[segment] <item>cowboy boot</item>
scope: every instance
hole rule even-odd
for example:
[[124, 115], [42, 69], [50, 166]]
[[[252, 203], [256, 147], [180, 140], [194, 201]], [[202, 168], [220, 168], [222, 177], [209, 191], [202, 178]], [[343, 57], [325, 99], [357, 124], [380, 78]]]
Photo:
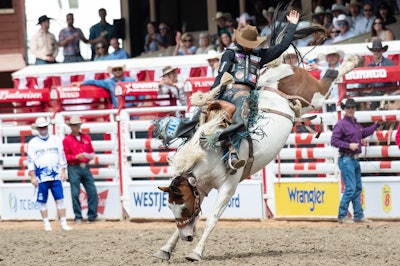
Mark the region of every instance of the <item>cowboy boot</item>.
[[241, 159], [239, 159], [238, 154], [238, 153], [232, 144], [230, 144], [229, 147], [228, 164], [228, 165], [232, 170], [236, 170], [239, 169], [245, 165], [245, 160]]

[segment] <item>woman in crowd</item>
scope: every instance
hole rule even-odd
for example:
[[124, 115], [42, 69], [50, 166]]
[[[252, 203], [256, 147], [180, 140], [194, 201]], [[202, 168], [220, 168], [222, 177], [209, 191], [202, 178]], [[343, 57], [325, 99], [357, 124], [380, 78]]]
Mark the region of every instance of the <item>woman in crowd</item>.
[[222, 33], [219, 38], [219, 42], [217, 52], [222, 53], [228, 48], [230, 48], [234, 47], [234, 43], [233, 43], [231, 35], [228, 33]]
[[144, 53], [149, 53], [157, 51], [161, 49], [162, 47], [163, 39], [160, 33], [157, 32], [157, 24], [154, 22], [149, 22], [147, 25], [147, 33], [145, 37]]
[[194, 43], [194, 39], [192, 34], [188, 33], [184, 33], [183, 35], [179, 32], [177, 32], [176, 37], [176, 46], [174, 51], [174, 55], [192, 55], [196, 53], [197, 47], [192, 43]]
[[388, 41], [396, 39], [393, 33], [390, 29], [386, 28], [386, 26], [384, 22], [381, 18], [375, 18], [372, 25], [371, 30], [371, 36], [364, 41], [369, 42], [370, 42], [376, 39], [378, 39], [382, 41]]
[[108, 52], [106, 44], [103, 42], [101, 41], [97, 43], [95, 47], [95, 56], [94, 61], [108, 60]]
[[210, 51], [215, 49], [207, 32], [202, 32], [204, 33], [200, 33], [199, 38], [199, 47], [196, 51], [196, 54], [206, 54]]

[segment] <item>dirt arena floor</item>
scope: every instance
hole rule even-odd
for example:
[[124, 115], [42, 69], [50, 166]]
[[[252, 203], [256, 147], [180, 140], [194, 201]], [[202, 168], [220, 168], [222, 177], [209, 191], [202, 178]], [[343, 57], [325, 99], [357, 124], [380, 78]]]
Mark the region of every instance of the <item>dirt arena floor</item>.
[[[400, 265], [400, 222], [385, 222], [379, 221], [369, 224], [342, 225], [335, 222], [317, 222], [264, 220], [266, 221], [220, 221], [208, 240], [203, 261], [190, 263], [183, 257], [190, 252], [199, 239], [199, 234], [193, 242], [179, 242], [175, 251], [168, 262], [158, 260], [151, 255], [163, 246], [176, 227], [173, 222], [152, 222], [110, 221], [78, 225], [72, 224], [74, 231], [65, 232], [60, 230], [58, 221], [52, 221], [53, 232], [44, 232], [41, 222], [0, 222], [0, 265], [116, 265], [189, 265], [305, 265]], [[203, 231], [204, 221], [199, 221], [198, 234]]]

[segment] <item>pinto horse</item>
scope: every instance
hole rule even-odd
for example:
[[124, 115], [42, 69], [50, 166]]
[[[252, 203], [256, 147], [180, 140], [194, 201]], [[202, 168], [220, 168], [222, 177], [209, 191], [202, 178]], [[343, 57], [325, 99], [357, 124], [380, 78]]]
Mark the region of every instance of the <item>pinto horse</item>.
[[[196, 230], [196, 225], [200, 211], [202, 201], [212, 189], [217, 189], [218, 197], [212, 212], [206, 221], [204, 231], [196, 247], [185, 258], [191, 261], [198, 261], [202, 259], [206, 241], [234, 194], [239, 183], [249, 175], [243, 173], [247, 165], [239, 170], [233, 176], [226, 172], [225, 166], [222, 159], [223, 153], [219, 150], [207, 150], [202, 147], [202, 140], [220, 127], [222, 118], [217, 116], [210, 121], [200, 126], [194, 135], [186, 144], [181, 147], [173, 157], [168, 160], [174, 170], [175, 176], [168, 187], [158, 187], [168, 194], [168, 205], [175, 217], [177, 229], [164, 246], [153, 255], [163, 260], [168, 260], [179, 239], [187, 241], [193, 241]], [[259, 171], [275, 158], [286, 142], [295, 121], [295, 114], [289, 103], [289, 99], [282, 91], [268, 86], [275, 84], [281, 80], [268, 83], [268, 79], [263, 76], [259, 80], [266, 83], [259, 83], [258, 114], [260, 118], [248, 131], [253, 132], [261, 130], [264, 134], [251, 134], [253, 155], [254, 160], [248, 165], [250, 169], [249, 173], [253, 174]], [[309, 72], [293, 71], [293, 74], [284, 76], [286, 86], [295, 90], [299, 97], [305, 100], [305, 102], [312, 101], [309, 89], [314, 93], [327, 93], [327, 84], [321, 87], [321, 82], [308, 78]], [[249, 154], [249, 142], [242, 140], [240, 150], [240, 158], [247, 158]], [[306, 79], [309, 83], [301, 83], [298, 79]], [[341, 75], [345, 74], [342, 68], [338, 70]], [[347, 72], [353, 69], [346, 65]], [[267, 70], [261, 75], [267, 75]], [[353, 61], [354, 68], [357, 62]]]

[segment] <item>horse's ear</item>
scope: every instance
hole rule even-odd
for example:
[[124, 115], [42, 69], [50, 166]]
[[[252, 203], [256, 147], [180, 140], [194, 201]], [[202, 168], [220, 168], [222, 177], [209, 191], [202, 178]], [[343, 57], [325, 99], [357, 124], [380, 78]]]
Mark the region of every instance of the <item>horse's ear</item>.
[[167, 192], [168, 194], [169, 190], [169, 187], [159, 187], [157, 188], [164, 192]]

